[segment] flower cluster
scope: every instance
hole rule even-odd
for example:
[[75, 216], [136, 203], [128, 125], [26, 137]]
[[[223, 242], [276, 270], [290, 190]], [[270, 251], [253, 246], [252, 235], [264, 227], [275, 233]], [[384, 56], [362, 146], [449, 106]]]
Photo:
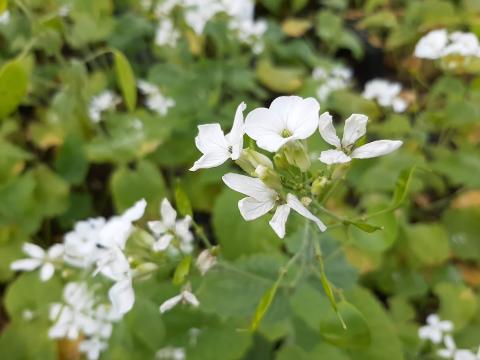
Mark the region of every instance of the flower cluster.
[[452, 322], [447, 320], [441, 320], [437, 314], [430, 314], [426, 320], [427, 324], [419, 328], [418, 335], [420, 339], [430, 342], [438, 347], [437, 351], [437, 355], [443, 359], [462, 360], [480, 360], [480, 346], [476, 355], [473, 351], [466, 349], [458, 349], [454, 340], [451, 334], [454, 330], [454, 326]]
[[438, 59], [454, 55], [465, 57], [480, 57], [480, 44], [476, 34], [456, 31], [449, 34], [446, 29], [438, 29], [431, 31], [420, 39], [416, 45], [414, 55], [419, 58], [430, 59]]
[[95, 123], [101, 122], [103, 112], [115, 109], [115, 108], [120, 102], [120, 97], [111, 91], [107, 90], [92, 98], [88, 109], [88, 113], [91, 120]]
[[[318, 129], [323, 139], [337, 149], [322, 152], [319, 160], [327, 165], [346, 163], [353, 158], [362, 159], [385, 155], [397, 149], [403, 142], [391, 140], [380, 140], [355, 148], [356, 142], [366, 134], [367, 116], [354, 113], [346, 122], [342, 141], [338, 138], [329, 113], [325, 113], [319, 117], [320, 105], [315, 99], [295, 96], [283, 96], [274, 100], [268, 108], [258, 108], [251, 111], [244, 120], [243, 113], [247, 106], [244, 102], [238, 106], [231, 131], [225, 135], [219, 124], [205, 124], [198, 127], [199, 132], [195, 140], [196, 146], [203, 154], [190, 170], [195, 170], [219, 166], [229, 159], [234, 160], [249, 176], [232, 173], [225, 174], [222, 179], [228, 187], [247, 196], [239, 201], [238, 206], [242, 217], [249, 222], [275, 210], [269, 225], [280, 238], [285, 237], [285, 226], [291, 210], [314, 222], [321, 232], [327, 228], [307, 207], [312, 201], [311, 197], [319, 194], [315, 185], [325, 179], [322, 174], [316, 179], [309, 171], [311, 164], [306, 141]], [[259, 148], [273, 154], [273, 161], [266, 155], [251, 148], [244, 149], [243, 140], [245, 134], [255, 141]]]
[[313, 79], [320, 84], [317, 89], [317, 96], [320, 101], [326, 101], [331, 93], [340, 90], [347, 88], [351, 85], [352, 77], [352, 71], [351, 69], [341, 65], [335, 65], [330, 69], [323, 67], [316, 67], [312, 74]]
[[159, 88], [155, 85], [143, 80], [138, 82], [138, 87], [140, 91], [146, 98], [145, 104], [148, 109], [155, 112], [161, 116], [166, 116], [170, 108], [174, 107], [176, 103], [174, 99], [164, 96], [161, 92]]
[[367, 99], [371, 100], [375, 100], [383, 107], [391, 107], [395, 112], [400, 113], [404, 112], [407, 109], [408, 105], [407, 101], [403, 98], [401, 96], [402, 87], [400, 83], [395, 82], [391, 82], [387, 80], [383, 79], [374, 79], [367, 82], [364, 89], [362, 96]]
[[157, 5], [155, 11], [155, 15], [159, 21], [154, 42], [159, 46], [166, 46], [175, 47], [180, 36], [180, 32], [172, 20], [174, 9], [179, 8], [182, 10], [184, 21], [196, 34], [201, 35], [204, 31], [206, 24], [212, 19], [219, 14], [226, 14], [229, 18], [228, 27], [235, 32], [241, 42], [250, 45], [255, 53], [260, 53], [263, 49], [263, 44], [261, 38], [267, 29], [266, 21], [254, 19], [254, 9], [255, 3], [251, 0], [166, 0]]

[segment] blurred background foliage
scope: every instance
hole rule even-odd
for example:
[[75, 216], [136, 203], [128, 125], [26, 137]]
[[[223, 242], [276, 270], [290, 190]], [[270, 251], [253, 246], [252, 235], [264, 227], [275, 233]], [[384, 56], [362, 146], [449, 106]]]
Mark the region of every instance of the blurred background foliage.
[[[157, 305], [176, 292], [165, 273], [136, 286], [137, 304], [122, 323], [117, 325], [104, 359], [150, 359], [159, 348], [169, 345], [187, 347], [187, 359], [387, 359], [419, 359], [417, 330], [427, 314], [438, 312], [455, 323], [457, 344], [467, 348], [480, 345], [480, 88], [479, 65], [475, 63], [457, 70], [412, 57], [415, 42], [429, 30], [440, 27], [480, 33], [480, 0], [367, 0], [258, 0], [255, 15], [268, 21], [263, 50], [257, 56], [230, 32], [222, 16], [209, 21], [202, 36], [183, 25], [177, 47], [155, 46], [156, 18], [137, 0], [0, 0], [0, 11], [9, 11], [9, 22], [0, 22], [0, 275], [3, 303], [1, 315], [0, 358], [5, 359], [42, 359], [76, 359], [75, 344], [48, 341], [48, 304], [61, 297], [62, 281], [60, 275], [43, 285], [35, 274], [23, 274], [15, 278], [8, 264], [21, 256], [21, 245], [28, 240], [47, 246], [59, 241], [77, 220], [120, 212], [142, 197], [148, 199], [148, 219], [158, 218], [158, 202], [181, 186], [192, 200], [195, 216], [234, 267], [222, 267], [208, 274], [198, 290], [202, 310], [179, 309], [160, 317]], [[244, 331], [262, 295], [276, 279], [278, 268], [298, 246], [300, 234], [295, 231], [282, 243], [262, 220], [247, 223], [238, 215], [237, 196], [223, 187], [220, 180], [228, 166], [204, 172], [187, 172], [198, 155], [193, 143], [199, 123], [220, 122], [224, 128], [230, 127], [237, 104], [245, 100], [249, 109], [266, 105], [280, 93], [315, 97], [318, 83], [311, 74], [316, 67], [330, 68], [339, 64], [353, 68], [352, 86], [334, 92], [321, 102], [322, 112], [327, 110], [344, 118], [354, 112], [368, 114], [370, 137], [403, 139], [404, 147], [388, 157], [354, 163], [347, 177], [346, 186], [340, 187], [327, 203], [328, 208], [349, 217], [381, 208], [389, 202], [401, 171], [417, 165], [404, 208], [370, 219], [384, 230], [369, 234], [353, 227], [336, 228], [321, 237], [328, 276], [355, 308], [344, 307], [343, 315], [354, 320], [345, 337], [317, 280], [307, 279], [296, 286], [281, 288], [256, 334]], [[378, 76], [403, 83], [402, 96], [409, 101], [408, 111], [398, 114], [360, 96], [365, 82]], [[134, 83], [140, 78], [153, 83], [176, 103], [164, 117], [148, 110]], [[101, 122], [92, 122], [87, 111], [92, 97], [109, 88], [123, 97], [116, 110], [103, 113]], [[326, 146], [311, 140], [310, 148], [317, 156]], [[203, 329], [193, 343], [188, 335], [190, 328]], [[36, 317], [26, 320], [24, 311], [35, 311]], [[68, 6], [68, 15], [62, 15], [62, 7]]]

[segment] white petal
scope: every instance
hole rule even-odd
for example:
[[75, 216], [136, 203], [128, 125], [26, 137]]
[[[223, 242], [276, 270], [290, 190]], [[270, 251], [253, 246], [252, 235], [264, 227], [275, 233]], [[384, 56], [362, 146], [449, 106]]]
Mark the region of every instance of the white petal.
[[145, 199], [140, 199], [142, 200], [137, 201], [134, 205], [125, 211], [122, 216], [122, 219], [132, 222], [139, 220], [143, 215], [145, 211], [147, 204], [147, 203]]
[[40, 272], [40, 277], [41, 281], [45, 282], [49, 280], [54, 275], [55, 269], [54, 265], [51, 263], [46, 263], [41, 267]]
[[365, 135], [368, 118], [366, 115], [360, 114], [352, 114], [345, 122], [344, 131], [342, 141], [342, 146], [347, 147], [353, 144], [360, 138]]
[[297, 139], [306, 139], [312, 135], [318, 127], [320, 106], [317, 100], [313, 98], [300, 99], [295, 101], [287, 116], [287, 128], [293, 135]]
[[225, 151], [229, 148], [223, 131], [218, 123], [214, 124], [206, 124], [198, 126], [199, 133], [195, 139], [196, 146], [201, 152], [205, 154], [210, 153], [220, 153]]
[[451, 350], [447, 349], [441, 349], [437, 351], [437, 355], [442, 358], [447, 359], [451, 359], [453, 354], [453, 352]]
[[161, 235], [168, 231], [168, 227], [161, 221], [150, 221], [147, 223], [150, 230], [157, 236]]
[[333, 164], [346, 163], [351, 161], [351, 158], [344, 153], [343, 151], [337, 150], [325, 150], [327, 151], [322, 151], [320, 156], [319, 159], [320, 161], [326, 164]]
[[37, 259], [23, 259], [12, 262], [10, 265], [11, 270], [16, 271], [30, 271], [34, 270], [39, 267], [42, 263], [42, 261]]
[[167, 228], [172, 229], [175, 225], [177, 214], [176, 210], [172, 207], [171, 203], [169, 202], [167, 198], [164, 198], [161, 204], [160, 208], [160, 212], [162, 219], [162, 221]]
[[269, 222], [270, 225], [275, 232], [280, 238], [284, 238], [285, 234], [285, 228], [286, 224], [290, 211], [290, 207], [287, 205], [282, 205], [278, 206], [273, 217]]
[[452, 336], [450, 335], [446, 335], [444, 338], [444, 343], [447, 349], [451, 350], [455, 350], [456, 349], [456, 345], [454, 340]]
[[282, 126], [287, 126], [288, 118], [293, 109], [304, 99], [298, 96], [280, 96], [273, 100], [269, 108], [272, 111], [281, 119]]
[[167, 300], [163, 303], [160, 306], [160, 312], [163, 313], [164, 313], [170, 310], [176, 306], [183, 298], [184, 297], [180, 294], [181, 295], [177, 295]]
[[260, 179], [238, 174], [230, 173], [226, 173], [222, 178], [225, 184], [233, 190], [254, 198], [259, 201], [269, 201], [276, 198], [277, 194], [276, 192], [265, 185]]
[[243, 138], [245, 130], [243, 112], [246, 108], [246, 105], [243, 101], [237, 108], [232, 128], [230, 132], [226, 137], [229, 143], [232, 148], [232, 154], [231, 156], [232, 160], [236, 160], [240, 157], [240, 153], [243, 148]]
[[379, 140], [364, 145], [357, 148], [352, 152], [351, 157], [356, 158], [362, 159], [376, 157], [388, 154], [398, 149], [402, 145], [402, 141], [394, 140]]
[[64, 245], [62, 244], [55, 244], [49, 248], [47, 253], [49, 259], [55, 259], [59, 258], [63, 255], [64, 251]]
[[32, 258], [37, 259], [43, 259], [45, 256], [45, 251], [39, 246], [35, 244], [27, 242], [23, 244], [22, 249], [26, 254]]
[[216, 167], [222, 165], [225, 161], [229, 159], [231, 155], [226, 149], [222, 149], [222, 150], [218, 152], [214, 152], [205, 154], [199, 158], [189, 170], [191, 171], [195, 171], [199, 169], [206, 169]]
[[166, 249], [167, 249], [174, 237], [172, 234], [166, 234], [162, 236], [153, 244], [153, 250], [157, 252], [163, 251]]
[[258, 218], [262, 216], [271, 210], [275, 206], [275, 201], [271, 200], [267, 201], [259, 201], [251, 197], [247, 197], [240, 200], [238, 204], [239, 209], [242, 216], [245, 220], [250, 221]]
[[443, 321], [440, 321], [438, 324], [438, 328], [443, 331], [445, 332], [449, 332], [453, 331], [454, 326], [452, 322], [447, 320]]
[[117, 282], [111, 287], [108, 293], [111, 302], [115, 311], [120, 314], [124, 314], [130, 311], [134, 305], [135, 297], [134, 291], [132, 285], [131, 278], [124, 278], [126, 279]]
[[295, 211], [306, 218], [315, 222], [321, 232], [326, 231], [326, 227], [320, 219], [319, 219], [314, 215], [299, 201], [297, 197], [291, 194], [287, 194], [287, 205], [289, 206]]
[[437, 325], [440, 321], [440, 319], [438, 315], [436, 314], [430, 314], [426, 319], [427, 324], [432, 325]]
[[189, 291], [186, 291], [186, 290], [182, 292], [183, 299], [188, 303], [195, 307], [197, 307], [201, 304], [200, 303], [194, 294]]
[[331, 145], [337, 147], [335, 148], [340, 148], [341, 144], [340, 140], [337, 135], [335, 129], [333, 125], [333, 119], [329, 112], [325, 112], [320, 116], [319, 123], [319, 131], [322, 137], [325, 141]]
[[269, 109], [263, 108], [257, 108], [248, 114], [245, 121], [245, 133], [253, 139], [257, 141], [257, 145], [261, 148], [271, 152], [275, 152], [288, 141], [280, 135], [286, 129], [286, 125], [277, 114]]

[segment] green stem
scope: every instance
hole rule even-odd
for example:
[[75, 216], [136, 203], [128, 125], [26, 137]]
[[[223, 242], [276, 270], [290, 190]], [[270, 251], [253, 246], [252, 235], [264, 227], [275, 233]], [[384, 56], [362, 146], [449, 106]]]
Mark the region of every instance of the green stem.
[[203, 228], [194, 221], [192, 221], [192, 225], [196, 235], [199, 237], [207, 248], [210, 249], [213, 247], [211, 243], [205, 234]]

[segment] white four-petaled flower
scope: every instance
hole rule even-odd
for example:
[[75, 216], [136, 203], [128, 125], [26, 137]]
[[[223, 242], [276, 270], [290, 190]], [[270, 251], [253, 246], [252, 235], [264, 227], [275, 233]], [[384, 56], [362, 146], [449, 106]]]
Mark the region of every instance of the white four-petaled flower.
[[218, 123], [201, 125], [198, 126], [199, 133], [195, 139], [196, 146], [203, 154], [201, 158], [195, 162], [193, 166], [190, 170], [195, 171], [202, 168], [210, 168], [218, 166], [222, 164], [229, 159], [235, 160], [239, 159], [243, 146], [244, 127], [243, 116], [243, 112], [247, 106], [242, 102], [237, 108], [232, 129], [226, 136]]
[[245, 130], [246, 134], [256, 141], [259, 147], [270, 152], [276, 152], [283, 146], [292, 141], [306, 139], [314, 133], [318, 125], [318, 119], [320, 107], [319, 103], [313, 98], [308, 98], [304, 99], [297, 96], [282, 96], [275, 99], [271, 104], [269, 108], [259, 108], [255, 109], [248, 114], [245, 121]]
[[441, 321], [438, 315], [434, 314], [430, 314], [426, 319], [427, 325], [420, 328], [418, 332], [419, 338], [425, 340], [429, 340], [434, 343], [438, 344], [442, 341], [444, 334], [451, 332], [453, 329], [453, 323], [450, 321], [444, 320], [446, 321]]
[[394, 140], [380, 140], [371, 142], [354, 149], [355, 144], [366, 132], [366, 128], [368, 117], [361, 114], [352, 114], [345, 122], [343, 137], [341, 141], [337, 135], [333, 123], [332, 116], [327, 112], [321, 115], [319, 125], [319, 130], [322, 137], [329, 144], [335, 146], [336, 150], [327, 150], [322, 152], [319, 160], [326, 164], [334, 164], [351, 162], [352, 158], [362, 159], [376, 157], [388, 154], [396, 150], [402, 145], [402, 141]]
[[10, 268], [15, 271], [33, 271], [40, 267], [40, 279], [45, 282], [49, 280], [54, 275], [55, 269], [55, 263], [62, 260], [64, 250], [64, 246], [61, 244], [56, 244], [52, 246], [46, 251], [37, 245], [30, 243], [24, 243], [22, 250], [31, 258], [17, 260], [11, 263]]
[[247, 196], [238, 202], [238, 207], [243, 218], [248, 221], [256, 219], [264, 215], [276, 207], [275, 213], [269, 224], [278, 236], [282, 239], [285, 235], [285, 226], [291, 209], [308, 219], [314, 221], [321, 231], [325, 231], [326, 226], [304, 206], [296, 196], [292, 194], [287, 194], [285, 201], [281, 201], [279, 194], [274, 190], [265, 185], [260, 179], [232, 173], [228, 173], [221, 178], [228, 187]]
[[191, 291], [188, 286], [182, 290], [181, 293], [167, 300], [160, 305], [160, 313], [164, 313], [172, 309], [180, 303], [189, 304], [194, 307], [199, 307], [200, 303], [195, 295]]

